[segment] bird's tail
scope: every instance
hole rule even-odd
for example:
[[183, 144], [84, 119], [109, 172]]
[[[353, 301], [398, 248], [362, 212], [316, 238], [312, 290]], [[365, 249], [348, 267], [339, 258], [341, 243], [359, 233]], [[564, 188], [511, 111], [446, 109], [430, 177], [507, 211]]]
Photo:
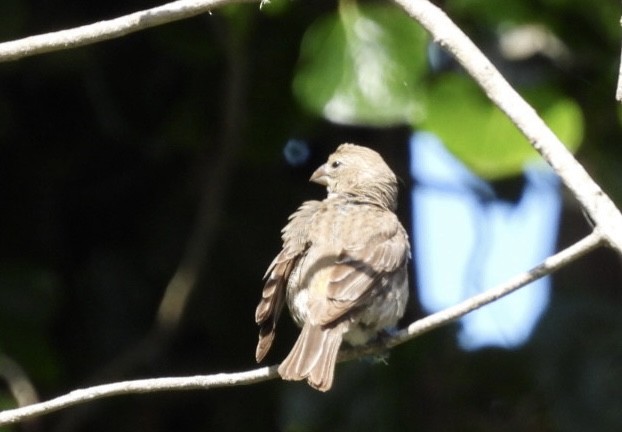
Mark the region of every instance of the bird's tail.
[[278, 372], [284, 380], [299, 380], [306, 379], [310, 386], [321, 391], [328, 391], [332, 385], [337, 357], [345, 329], [343, 325], [330, 328], [326, 328], [306, 323], [294, 346], [284, 361], [279, 365]]

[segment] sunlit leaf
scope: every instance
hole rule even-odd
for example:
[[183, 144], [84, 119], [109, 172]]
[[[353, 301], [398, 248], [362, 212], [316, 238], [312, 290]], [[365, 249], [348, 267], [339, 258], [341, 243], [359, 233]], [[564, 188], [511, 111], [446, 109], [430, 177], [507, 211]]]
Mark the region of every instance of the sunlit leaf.
[[418, 107], [418, 86], [425, 69], [426, 36], [423, 30], [408, 17], [394, 7], [373, 5], [359, 6], [352, 2], [341, 1], [339, 14], [332, 14], [316, 22], [307, 30], [302, 43], [298, 69], [293, 84], [295, 94], [302, 105], [313, 113], [338, 123], [380, 126], [405, 123], [417, 117]]
[[[453, 74], [440, 78], [429, 90], [426, 100], [427, 113], [424, 120], [418, 126], [436, 133], [444, 142], [447, 148], [475, 172], [482, 177], [492, 179], [518, 174], [522, 171], [524, 164], [539, 157], [524, 137], [505, 115], [488, 100], [472, 80], [466, 76]], [[527, 91], [524, 96], [536, 109], [550, 127], [571, 150], [576, 150], [580, 143], [583, 135], [583, 118], [579, 107], [574, 101], [564, 98], [544, 89]]]

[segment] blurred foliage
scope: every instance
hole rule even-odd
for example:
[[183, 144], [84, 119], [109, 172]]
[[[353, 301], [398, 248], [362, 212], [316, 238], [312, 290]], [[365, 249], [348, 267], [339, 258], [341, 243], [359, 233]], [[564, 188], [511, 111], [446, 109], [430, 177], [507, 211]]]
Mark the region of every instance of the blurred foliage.
[[[448, 74], [431, 85], [427, 92], [428, 108], [425, 120], [421, 122], [421, 127], [437, 134], [449, 149], [476, 173], [485, 178], [494, 179], [521, 174], [525, 163], [539, 158], [538, 154], [509, 119], [484, 96], [474, 82], [463, 75]], [[543, 119], [569, 148], [573, 150], [577, 148], [582, 140], [583, 118], [577, 103], [570, 99], [554, 93], [551, 86], [526, 90], [522, 95], [535, 108]]]
[[[509, 180], [535, 153], [449, 58], [429, 42], [423, 31], [392, 4], [375, 2], [297, 2], [274, 0], [268, 5], [244, 4], [215, 10], [208, 14], [91, 46], [0, 64], [0, 340], [0, 352], [21, 365], [44, 400], [85, 385], [131, 378], [235, 371], [252, 368], [257, 332], [252, 317], [266, 267], [280, 247], [279, 230], [302, 199], [322, 197], [323, 190], [306, 182], [311, 172], [340, 141], [348, 140], [376, 146], [405, 182], [400, 216], [409, 221], [409, 175], [407, 141], [411, 128], [430, 128], [446, 139], [449, 148], [482, 175]], [[620, 259], [609, 251], [599, 251], [559, 272], [551, 305], [528, 345], [515, 351], [491, 349], [465, 353], [456, 347], [456, 325], [441, 328], [391, 352], [388, 367], [360, 361], [338, 366], [335, 389], [324, 396], [300, 384], [277, 381], [241, 388], [116, 398], [58, 412], [27, 425], [4, 428], [64, 431], [269, 430], [617, 431], [621, 429], [620, 356]], [[622, 203], [620, 111], [614, 100], [619, 50], [619, 2], [570, 0], [447, 0], [438, 2], [537, 109], [615, 200]], [[148, 0], [99, 2], [20, 0], [0, 3], [0, 38], [7, 40], [97, 21], [153, 6]], [[199, 256], [198, 283], [175, 330], [149, 339], [164, 290], [184, 255]], [[564, 56], [541, 50], [521, 58], [510, 58], [501, 46], [509, 31], [539, 24], [561, 43]], [[567, 199], [559, 245], [563, 247], [589, 230], [573, 199]], [[311, 144], [307, 159], [292, 167], [285, 162], [281, 151], [290, 138]], [[270, 363], [282, 359], [297, 331], [284, 315]], [[415, 294], [407, 320], [421, 316]], [[0, 401], [6, 407], [13, 398], [3, 386]], [[326, 107], [342, 102], [338, 117]]]
[[[319, 20], [308, 29], [302, 42], [298, 69], [294, 81], [294, 90], [301, 104], [314, 114], [338, 123], [372, 126], [384, 126], [405, 123], [432, 131], [442, 138], [448, 148], [477, 174], [485, 178], [493, 179], [519, 175], [526, 163], [538, 157], [525, 138], [498, 108], [491, 103], [473, 81], [466, 74], [446, 73], [431, 83], [425, 78], [431, 76], [426, 61], [427, 39], [421, 28], [412, 20], [391, 6], [374, 4], [361, 6], [351, 0], [340, 0], [339, 12]], [[524, 95], [569, 149], [576, 150], [583, 138], [583, 118], [578, 104], [548, 84], [531, 80], [527, 83]], [[547, 35], [536, 34], [543, 38]]]
[[352, 0], [341, 0], [339, 11], [315, 22], [306, 32], [301, 45], [300, 67], [294, 80], [294, 90], [302, 105], [307, 107], [315, 114], [339, 123], [383, 126], [406, 123], [417, 116], [419, 97], [426, 67], [425, 54], [427, 39], [423, 30], [399, 10], [389, 5], [368, 5], [360, 6]]

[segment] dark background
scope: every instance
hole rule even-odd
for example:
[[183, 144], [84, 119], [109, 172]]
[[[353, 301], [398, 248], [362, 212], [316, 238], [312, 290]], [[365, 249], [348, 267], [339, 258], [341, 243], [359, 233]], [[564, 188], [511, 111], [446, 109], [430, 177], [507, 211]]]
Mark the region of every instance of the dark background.
[[[259, 10], [257, 4], [237, 6], [88, 47], [0, 63], [0, 355], [21, 365], [43, 400], [80, 387], [125, 379], [239, 371], [253, 368], [257, 330], [253, 318], [264, 271], [280, 246], [279, 231], [301, 200], [322, 197], [325, 192], [306, 180], [338, 143], [348, 140], [376, 147], [404, 181], [399, 217], [409, 226], [409, 190], [407, 128], [376, 129], [339, 127], [306, 114], [292, 96], [291, 85], [303, 32], [318, 17], [337, 8], [332, 2], [278, 2], [273, 12]], [[387, 367], [357, 360], [338, 367], [335, 389], [322, 395], [303, 385], [278, 381], [227, 389], [118, 397], [71, 408], [6, 430], [97, 431], [237, 430], [612, 431], [622, 428], [622, 326], [619, 257], [600, 249], [556, 274], [552, 302], [527, 345], [515, 351], [488, 349], [466, 354], [455, 345], [457, 324], [446, 326], [393, 350]], [[493, 42], [506, 8], [521, 7], [526, 20], [548, 25], [572, 50], [574, 62], [562, 70], [539, 59], [522, 67], [544, 68], [559, 91], [580, 103], [587, 124], [579, 159], [618, 203], [622, 200], [619, 110], [614, 101], [620, 39], [610, 30], [619, 19], [606, 13], [615, 1], [510, 1], [485, 9], [483, 2], [446, 2], [446, 11], [481, 45]], [[76, 26], [155, 6], [154, 2], [110, 0], [106, 2], [5, 0], [0, 7], [0, 37], [6, 41], [34, 34]], [[573, 197], [567, 195], [558, 245], [566, 246], [590, 230]], [[181, 288], [167, 290], [186, 305], [165, 319], [158, 311], [172, 276], [179, 272], [197, 283], [186, 298]], [[299, 167], [287, 164], [281, 151], [290, 137], [307, 141], [311, 157]], [[283, 319], [269, 365], [285, 356], [297, 333], [288, 318]], [[423, 316], [414, 294], [406, 320]], [[5, 408], [15, 404], [8, 388], [3, 388], [0, 401]]]

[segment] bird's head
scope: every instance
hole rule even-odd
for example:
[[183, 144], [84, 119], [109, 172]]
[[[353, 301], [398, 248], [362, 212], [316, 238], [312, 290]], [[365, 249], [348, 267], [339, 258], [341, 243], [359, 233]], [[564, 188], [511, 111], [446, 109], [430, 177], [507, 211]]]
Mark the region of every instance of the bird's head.
[[362, 199], [392, 210], [397, 207], [397, 178], [378, 153], [368, 148], [352, 144], [341, 144], [334, 153], [330, 155], [326, 163], [319, 167], [311, 176], [310, 181], [326, 186], [329, 195], [335, 195]]

